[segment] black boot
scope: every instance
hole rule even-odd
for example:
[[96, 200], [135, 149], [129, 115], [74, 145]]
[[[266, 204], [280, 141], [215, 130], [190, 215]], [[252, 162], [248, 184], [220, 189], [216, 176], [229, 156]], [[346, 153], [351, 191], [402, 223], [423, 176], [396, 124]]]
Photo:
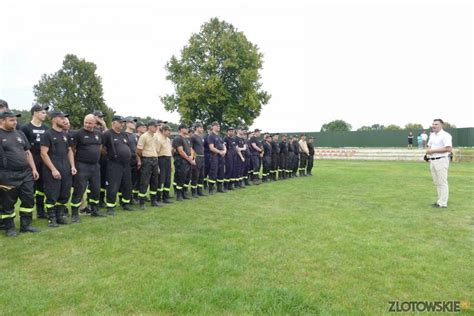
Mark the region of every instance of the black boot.
[[79, 211], [78, 207], [72, 207], [71, 210], [71, 215], [72, 213], [71, 219], [71, 223], [80, 223], [80, 220]]
[[99, 211], [99, 209], [98, 205], [94, 204], [92, 204], [91, 207], [91, 211], [90, 215], [94, 217], [106, 217], [106, 215], [105, 215]]
[[152, 196], [150, 204], [152, 205], [150, 206], [157, 207], [161, 205], [158, 203], [156, 195], [154, 196]]
[[122, 203], [122, 209], [125, 211], [134, 211], [134, 209], [130, 206], [132, 205], [128, 203], [124, 203], [123, 205]]
[[4, 224], [6, 232], [6, 236], [9, 237], [16, 237], [17, 235], [17, 233], [15, 227], [14, 218], [6, 218], [8, 219], [4, 219]]
[[47, 218], [46, 213], [44, 209], [44, 196], [42, 195], [36, 197], [36, 205], [37, 219], [45, 219]]
[[179, 201], [183, 201], [183, 199], [182, 190], [178, 189], [177, 188], [175, 192], [176, 198], [176, 200]]
[[167, 204], [171, 204], [172, 202], [169, 197], [169, 191], [164, 191], [163, 194], [163, 203]]
[[233, 186], [233, 181], [230, 181], [227, 186], [227, 190], [233, 190], [234, 189]]
[[217, 192], [221, 193], [225, 193], [224, 189], [223, 191], [223, 187], [222, 183], [218, 182], [217, 185]]
[[132, 196], [132, 204], [134, 205], [139, 204], [139, 200], [138, 193], [133, 193]]
[[215, 194], [214, 193], [214, 183], [209, 183], [209, 190], [208, 194], [211, 195]]
[[67, 222], [66, 211], [66, 207], [63, 205], [59, 205], [57, 206], [56, 207], [56, 220], [58, 224], [65, 225], [69, 224], [68, 220]]
[[146, 209], [145, 204], [145, 200], [144, 198], [140, 198], [139, 201], [139, 207], [141, 210], [145, 210]]
[[114, 208], [110, 207], [107, 207], [107, 216], [115, 216], [115, 212]]
[[192, 195], [193, 198], [198, 198], [197, 188], [193, 188], [191, 189]]
[[187, 194], [187, 189], [185, 188], [184, 187], [181, 191], [183, 199], [190, 199], [190, 198]]
[[5, 228], [5, 223], [3, 219], [0, 219], [0, 230], [4, 230]]
[[198, 187], [197, 190], [197, 195], [200, 196], [205, 196], [205, 194], [203, 192], [203, 188], [202, 187]]
[[30, 232], [34, 233], [36, 232], [40, 232], [40, 229], [36, 228], [31, 225], [32, 223], [32, 215], [31, 213], [27, 215], [25, 214], [24, 216], [23, 213], [20, 217], [20, 232]]
[[249, 186], [250, 185], [248, 177], [247, 176], [244, 180], [244, 182], [245, 186]]
[[48, 227], [52, 227], [54, 228], [59, 227], [58, 222], [57, 224], [56, 213], [56, 206], [52, 207], [47, 209], [48, 223]]

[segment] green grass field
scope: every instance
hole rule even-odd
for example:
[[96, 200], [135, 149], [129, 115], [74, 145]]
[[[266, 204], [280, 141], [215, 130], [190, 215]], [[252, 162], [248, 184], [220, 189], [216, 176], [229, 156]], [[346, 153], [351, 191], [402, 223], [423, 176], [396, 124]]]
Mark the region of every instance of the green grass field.
[[436, 300], [457, 300], [470, 302], [470, 307], [463, 310], [463, 314], [473, 313], [474, 297], [473, 267], [474, 163], [452, 164], [450, 168], [450, 201], [448, 209], [434, 209], [429, 205], [435, 201], [435, 191], [427, 163], [389, 162], [316, 161], [314, 177], [300, 178], [257, 186], [144, 211], [121, 212], [114, 218], [93, 218], [82, 216], [82, 223], [48, 230], [45, 220], [39, 224], [44, 230], [38, 234], [22, 234], [16, 238], [1, 237], [0, 314], [11, 315], [42, 314], [48, 315], [67, 314], [272, 314], [373, 315], [388, 314], [389, 301]]

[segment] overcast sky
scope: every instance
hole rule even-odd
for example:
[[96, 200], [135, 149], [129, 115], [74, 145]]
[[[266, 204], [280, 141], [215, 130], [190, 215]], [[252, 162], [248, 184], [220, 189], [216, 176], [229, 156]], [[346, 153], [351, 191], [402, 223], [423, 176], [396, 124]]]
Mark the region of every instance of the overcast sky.
[[65, 55], [71, 53], [96, 64], [103, 83], [106, 103], [122, 115], [149, 116], [179, 122], [179, 114], [165, 112], [159, 97], [173, 91], [172, 85], [166, 81], [164, 66], [173, 54], [178, 55], [192, 33], [199, 32], [201, 25], [213, 17], [223, 19], [245, 33], [248, 39], [257, 45], [264, 56], [264, 68], [261, 73], [263, 86], [273, 96], [253, 125], [268, 131], [316, 131], [325, 123], [335, 119], [344, 119], [356, 129], [362, 125], [419, 123], [429, 127], [433, 118], [441, 118], [460, 127], [474, 127], [473, 48], [473, 2], [468, 0], [384, 1], [270, 1], [157, 1], [126, 0], [90, 1], [2, 0], [0, 4], [0, 99], [6, 99], [12, 108], [29, 109], [34, 101], [32, 88], [44, 73], [53, 73], [60, 68]]

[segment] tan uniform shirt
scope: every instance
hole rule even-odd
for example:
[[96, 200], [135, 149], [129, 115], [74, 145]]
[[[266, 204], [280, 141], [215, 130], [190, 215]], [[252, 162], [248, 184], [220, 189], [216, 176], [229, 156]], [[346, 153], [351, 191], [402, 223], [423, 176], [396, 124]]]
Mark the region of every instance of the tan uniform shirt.
[[148, 132], [147, 132], [140, 136], [140, 137], [138, 141], [137, 148], [138, 149], [142, 150], [142, 157], [158, 157], [158, 153], [156, 147], [156, 143], [154, 140], [154, 135]]
[[304, 152], [305, 154], [309, 155], [309, 148], [308, 150], [307, 142], [302, 140], [299, 140], [300, 151]]
[[158, 157], [164, 156], [168, 156], [171, 157], [172, 155], [172, 149], [171, 140], [160, 133], [156, 133], [158, 134], [155, 134], [155, 138], [156, 148], [158, 153]]

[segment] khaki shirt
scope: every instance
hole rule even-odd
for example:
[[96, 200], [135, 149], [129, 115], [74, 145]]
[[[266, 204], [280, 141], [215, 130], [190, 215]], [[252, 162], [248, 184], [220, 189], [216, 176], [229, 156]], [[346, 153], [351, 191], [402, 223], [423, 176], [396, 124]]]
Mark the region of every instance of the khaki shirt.
[[307, 144], [307, 142], [302, 140], [299, 140], [300, 151], [301, 151], [308, 155], [309, 154], [309, 150]]
[[137, 148], [138, 149], [142, 150], [142, 157], [158, 157], [158, 151], [157, 153], [156, 143], [154, 140], [154, 135], [148, 132], [147, 132], [140, 136], [140, 137], [138, 141]]
[[171, 157], [172, 155], [172, 149], [171, 140], [160, 133], [156, 133], [154, 139], [155, 137], [156, 148], [158, 153], [158, 157], [164, 156], [168, 156]]

